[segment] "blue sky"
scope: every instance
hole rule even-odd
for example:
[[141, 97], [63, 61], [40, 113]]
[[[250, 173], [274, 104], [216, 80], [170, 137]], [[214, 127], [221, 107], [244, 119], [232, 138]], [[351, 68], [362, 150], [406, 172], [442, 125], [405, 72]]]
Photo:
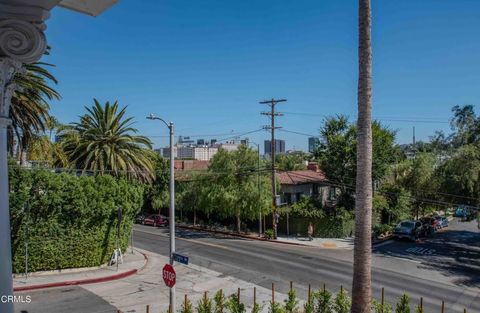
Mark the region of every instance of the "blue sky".
[[[357, 0], [288, 1], [268, 0], [195, 1], [189, 0], [122, 0], [102, 16], [94, 18], [57, 8], [48, 22], [47, 37], [53, 53], [42, 60], [57, 65], [53, 71], [59, 80], [58, 89], [63, 97], [61, 101], [52, 104], [52, 112], [63, 122], [75, 121], [94, 97], [102, 101], [119, 101], [121, 105], [128, 105], [128, 113], [137, 120], [136, 126], [142, 133], [151, 137], [157, 147], [167, 144], [167, 129], [144, 118], [151, 112], [175, 122], [177, 134], [222, 139], [234, 134], [257, 130], [270, 121], [259, 113], [268, 108], [257, 103], [270, 97], [287, 98], [288, 102], [278, 105], [279, 110], [287, 113], [277, 121], [285, 130], [317, 135], [324, 115], [346, 114], [354, 119], [356, 112], [357, 57]], [[373, 0], [373, 115], [398, 133], [397, 141], [403, 143], [411, 140], [413, 125], [419, 139], [426, 139], [438, 129], [449, 131], [450, 108], [455, 104], [480, 104], [480, 0], [465, 0]], [[287, 149], [307, 149], [307, 136], [279, 131], [278, 138], [287, 140]], [[261, 143], [270, 136], [265, 130], [247, 135], [252, 140]]]

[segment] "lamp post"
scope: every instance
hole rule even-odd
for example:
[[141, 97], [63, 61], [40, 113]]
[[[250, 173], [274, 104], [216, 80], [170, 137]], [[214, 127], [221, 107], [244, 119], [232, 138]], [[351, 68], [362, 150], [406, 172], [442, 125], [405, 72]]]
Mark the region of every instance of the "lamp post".
[[[168, 123], [163, 119], [152, 114], [150, 114], [146, 119], [155, 120], [159, 120], [167, 126], [169, 130], [169, 136], [170, 158], [170, 169], [169, 192], [169, 220], [170, 242], [170, 264], [172, 267], [174, 262], [173, 255], [175, 251], [175, 213], [174, 176], [174, 154], [173, 150], [174, 134], [174, 125], [172, 121]], [[175, 305], [175, 286], [170, 288], [170, 312], [176, 312]]]

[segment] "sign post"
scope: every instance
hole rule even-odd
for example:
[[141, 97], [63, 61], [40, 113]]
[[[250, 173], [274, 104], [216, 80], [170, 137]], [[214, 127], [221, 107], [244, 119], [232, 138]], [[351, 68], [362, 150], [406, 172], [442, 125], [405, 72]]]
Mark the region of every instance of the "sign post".
[[176, 282], [176, 273], [172, 265], [168, 264], [166, 264], [163, 268], [163, 279], [165, 283], [166, 286], [170, 288], [174, 287], [174, 286]]

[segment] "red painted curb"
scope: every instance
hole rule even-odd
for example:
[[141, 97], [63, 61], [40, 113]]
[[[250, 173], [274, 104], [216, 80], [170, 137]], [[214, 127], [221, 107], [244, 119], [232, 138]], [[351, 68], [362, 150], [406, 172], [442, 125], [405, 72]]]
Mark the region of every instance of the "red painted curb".
[[121, 279], [135, 274], [139, 271], [143, 270], [148, 262], [148, 256], [145, 254], [140, 252], [144, 257], [146, 261], [142, 267], [138, 269], [134, 269], [124, 272], [108, 276], [87, 279], [67, 281], [50, 283], [29, 286], [17, 287], [12, 290], [15, 292], [26, 291], [51, 288], [58, 287], [71, 286], [89, 284], [106, 282]]

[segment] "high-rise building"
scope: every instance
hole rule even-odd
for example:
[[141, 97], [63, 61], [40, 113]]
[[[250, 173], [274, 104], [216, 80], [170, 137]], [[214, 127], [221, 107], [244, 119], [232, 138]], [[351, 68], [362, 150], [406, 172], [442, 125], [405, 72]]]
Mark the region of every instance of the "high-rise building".
[[308, 140], [308, 152], [313, 153], [318, 147], [320, 143], [320, 141], [318, 137], [309, 137]]
[[204, 139], [197, 139], [197, 145], [198, 145], [202, 146], [206, 144]]
[[[280, 154], [285, 153], [285, 140], [275, 139], [275, 152], [276, 154]], [[271, 141], [269, 140], [265, 140], [264, 143], [264, 154], [266, 155], [270, 155], [271, 153]]]
[[187, 136], [179, 136], [178, 138], [177, 145], [192, 145], [196, 142], [194, 140]]

